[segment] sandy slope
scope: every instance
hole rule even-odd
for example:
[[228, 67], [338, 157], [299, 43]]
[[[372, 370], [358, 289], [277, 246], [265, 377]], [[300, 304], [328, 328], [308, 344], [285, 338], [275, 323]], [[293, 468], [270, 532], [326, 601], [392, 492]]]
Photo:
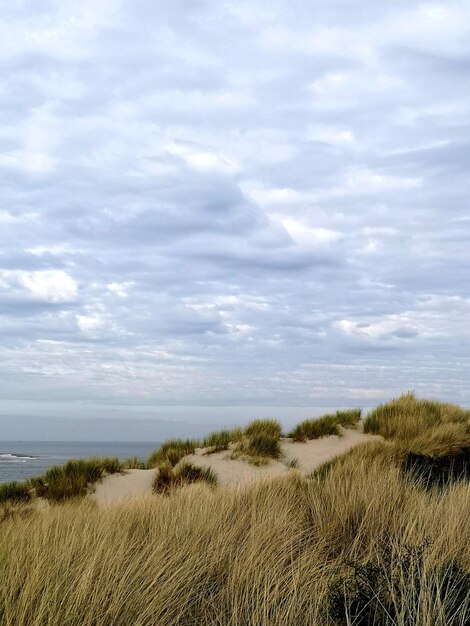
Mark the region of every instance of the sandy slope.
[[[283, 454], [282, 462], [271, 460], [267, 466], [257, 467], [238, 459], [229, 459], [230, 453], [225, 451], [208, 455], [201, 449], [184, 459], [196, 465], [210, 467], [216, 474], [220, 485], [238, 486], [250, 483], [264, 477], [279, 475], [287, 471], [287, 463], [296, 458], [298, 462], [298, 469], [304, 473], [308, 473], [323, 463], [351, 449], [360, 443], [381, 438], [364, 434], [358, 429], [342, 429], [342, 437], [331, 436], [303, 443], [296, 443], [288, 439], [281, 440], [281, 446]], [[123, 474], [116, 474], [105, 477], [102, 482], [97, 484], [95, 492], [92, 496], [99, 504], [107, 504], [132, 498], [151, 494], [155, 470], [130, 470]]]
[[155, 470], [146, 470], [132, 469], [123, 474], [115, 474], [107, 476], [99, 483], [96, 484], [95, 492], [90, 496], [101, 504], [109, 504], [118, 501], [141, 496], [152, 493], [152, 483], [155, 476]]
[[185, 459], [197, 465], [210, 467], [216, 474], [220, 485], [239, 485], [246, 484], [267, 476], [273, 476], [286, 472], [288, 463], [294, 459], [298, 461], [298, 469], [303, 473], [308, 473], [323, 463], [349, 450], [358, 444], [376, 438], [365, 434], [358, 430], [342, 429], [342, 437], [331, 436], [303, 443], [297, 443], [287, 439], [281, 440], [281, 447], [283, 454], [282, 462], [271, 460], [267, 466], [257, 467], [238, 459], [230, 460], [229, 455], [226, 451], [208, 455], [204, 455], [200, 449], [194, 454], [189, 456]]

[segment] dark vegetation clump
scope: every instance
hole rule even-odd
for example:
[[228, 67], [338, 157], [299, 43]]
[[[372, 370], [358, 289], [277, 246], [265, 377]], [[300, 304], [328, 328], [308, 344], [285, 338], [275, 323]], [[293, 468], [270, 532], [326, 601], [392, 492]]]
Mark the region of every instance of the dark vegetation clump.
[[[402, 545], [399, 551], [394, 551], [389, 543], [385, 543], [376, 556], [376, 560], [344, 562], [330, 587], [328, 597], [328, 616], [339, 626], [397, 626], [416, 626], [422, 622], [426, 613], [426, 624], [430, 614], [434, 617], [433, 624], [463, 626], [470, 626], [470, 573], [464, 571], [456, 560], [451, 560], [444, 565], [434, 566], [425, 565], [430, 546], [430, 542], [425, 541], [419, 546]], [[429, 607], [429, 597], [433, 598], [433, 604]]]
[[250, 455], [256, 457], [264, 457], [278, 459], [281, 455], [281, 450], [279, 438], [264, 434], [259, 434], [250, 438], [247, 446], [245, 452]]
[[180, 487], [198, 482], [204, 482], [212, 486], [216, 485], [217, 481], [216, 476], [213, 471], [209, 468], [197, 466], [188, 462], [183, 463], [175, 469], [170, 463], [166, 462], [161, 464], [158, 468], [156, 476], [153, 483], [153, 492], [159, 494], [169, 494], [175, 489]]
[[404, 472], [409, 474], [427, 488], [444, 488], [461, 481], [470, 482], [470, 449], [468, 449], [457, 455], [452, 454], [448, 455], [432, 456], [411, 452], [407, 453], [403, 466]]
[[30, 488], [26, 483], [23, 483], [14, 481], [4, 484], [0, 484], [0, 503], [9, 502], [17, 503], [22, 502], [26, 502], [31, 499]]

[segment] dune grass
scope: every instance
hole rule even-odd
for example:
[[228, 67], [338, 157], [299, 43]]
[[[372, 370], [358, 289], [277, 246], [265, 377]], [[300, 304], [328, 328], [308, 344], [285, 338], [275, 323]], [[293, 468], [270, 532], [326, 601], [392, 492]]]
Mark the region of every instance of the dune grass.
[[348, 410], [340, 410], [333, 414], [327, 414], [321, 417], [309, 419], [305, 420], [294, 427], [288, 436], [299, 442], [304, 442], [308, 440], [316, 439], [331, 435], [335, 435], [340, 436], [341, 433], [339, 427], [342, 426], [348, 428], [356, 426], [361, 416], [361, 409], [350, 409]]
[[[470, 446], [469, 427], [461, 412], [446, 405], [429, 410], [440, 417], [432, 422], [422, 406], [411, 415], [427, 427], [419, 431], [406, 423], [402, 411], [382, 412], [374, 428], [394, 435], [365, 443], [321, 466], [308, 478], [293, 469], [282, 476], [239, 489], [212, 489], [215, 480], [204, 469], [182, 462], [174, 466], [165, 455], [161, 456], [154, 496], [103, 508], [86, 499], [69, 501], [45, 511], [35, 511], [27, 504], [0, 505], [0, 623], [4, 626], [128, 626], [470, 626], [470, 490], [467, 473], [464, 481], [448, 468], [449, 459], [467, 472]], [[245, 446], [263, 437], [279, 444], [279, 435], [256, 431], [242, 437]], [[438, 490], [429, 486], [437, 474]]]
[[8, 517], [0, 525], [0, 613], [2, 626], [81, 626], [88, 623], [94, 626], [252, 625], [263, 626], [345, 626], [358, 623], [385, 626], [463, 626], [469, 623], [470, 524], [470, 488], [461, 484], [439, 492], [424, 490], [392, 464], [383, 463], [380, 452], [398, 444], [375, 442], [344, 456], [321, 480], [307, 480], [295, 472], [239, 490], [210, 489], [204, 482], [114, 507], [98, 507], [87, 501], [74, 501], [35, 515]]
[[195, 449], [201, 445], [199, 441], [188, 439], [184, 440], [180, 439], [170, 439], [162, 444], [162, 445], [151, 453], [147, 462], [147, 467], [150, 469], [158, 467], [161, 463], [168, 463], [172, 466], [175, 466], [183, 457], [194, 453]]
[[279, 439], [282, 434], [282, 428], [280, 423], [278, 420], [270, 419], [256, 419], [249, 423], [246, 427], [244, 433], [248, 437], [252, 437], [262, 435]]
[[51, 501], [60, 502], [74, 498], [85, 496], [91, 489], [93, 484], [100, 480], [105, 474], [112, 474], [122, 471], [123, 467], [117, 458], [95, 457], [97, 458], [70, 460], [62, 466], [56, 465], [51, 467], [41, 476], [34, 477], [22, 482], [0, 485], [0, 502], [8, 501], [13, 502], [31, 500], [31, 490], [36, 496], [45, 498]]
[[240, 428], [232, 428], [234, 429], [217, 431], [210, 433], [204, 440], [202, 446], [208, 449], [206, 453], [208, 454], [229, 449], [230, 445], [240, 442], [244, 436], [244, 431]]
[[38, 494], [50, 500], [57, 501], [63, 501], [72, 498], [86, 495], [90, 491], [90, 486], [100, 480], [104, 474], [112, 474], [122, 471], [122, 466], [117, 458], [105, 458], [97, 458], [70, 460], [62, 466], [53, 466], [47, 470], [43, 476], [36, 479], [31, 479], [31, 484], [37, 487], [40, 493]]
[[232, 453], [231, 458], [238, 458], [256, 466], [266, 465], [272, 459], [277, 459], [281, 457], [281, 451], [280, 440], [282, 433], [281, 425], [279, 421], [271, 419], [257, 419], [248, 424], [246, 428], [240, 433], [240, 437]]
[[188, 462], [181, 463], [178, 467], [174, 468], [171, 464], [167, 462], [160, 465], [153, 483], [153, 492], [159, 494], [169, 494], [174, 490], [181, 487], [199, 482], [203, 482], [214, 487], [217, 483], [217, 478], [213, 471], [209, 468], [197, 466]]
[[132, 457], [124, 460], [121, 465], [122, 466], [122, 470], [137, 469], [147, 469], [147, 464], [138, 457]]
[[470, 412], [454, 404], [422, 399], [417, 399], [413, 393], [406, 393], [398, 398], [377, 407], [369, 413], [364, 422], [364, 432], [382, 435], [385, 438], [408, 440], [421, 435], [441, 424], [452, 423], [459, 423], [468, 424], [470, 420]]

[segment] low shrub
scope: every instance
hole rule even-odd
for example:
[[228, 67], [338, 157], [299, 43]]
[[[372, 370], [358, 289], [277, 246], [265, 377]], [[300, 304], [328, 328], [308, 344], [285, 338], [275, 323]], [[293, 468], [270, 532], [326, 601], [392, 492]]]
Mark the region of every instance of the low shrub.
[[13, 481], [13, 482], [6, 483], [0, 484], [0, 503], [9, 502], [16, 503], [29, 501], [31, 498], [29, 485], [26, 483]]
[[190, 440], [172, 439], [165, 442], [157, 449], [152, 452], [147, 461], [147, 467], [150, 469], [158, 467], [162, 463], [168, 462], [171, 466], [175, 466], [183, 457], [194, 453], [195, 449], [200, 446], [200, 442], [196, 440]]
[[248, 424], [248, 425], [245, 429], [244, 434], [248, 437], [253, 437], [258, 435], [262, 435], [270, 437], [279, 439], [282, 434], [282, 428], [280, 423], [278, 420], [270, 419], [257, 419]]

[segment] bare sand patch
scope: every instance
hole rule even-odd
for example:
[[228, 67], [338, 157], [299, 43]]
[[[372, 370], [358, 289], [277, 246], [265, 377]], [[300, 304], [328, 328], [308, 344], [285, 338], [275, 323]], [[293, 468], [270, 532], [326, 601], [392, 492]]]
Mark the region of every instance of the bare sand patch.
[[379, 436], [365, 434], [358, 429], [350, 429], [340, 428], [341, 433], [341, 437], [333, 435], [309, 441], [305, 443], [300, 443], [287, 439], [281, 440], [281, 446], [286, 462], [297, 459], [299, 464], [298, 469], [303, 473], [308, 474], [325, 462], [330, 460], [339, 455], [347, 452], [359, 444], [367, 441], [380, 440]]
[[155, 477], [156, 470], [149, 470], [131, 469], [122, 474], [114, 474], [104, 477], [103, 480], [95, 485], [95, 492], [90, 496], [100, 504], [109, 504], [120, 501], [152, 494], [152, 483]]

